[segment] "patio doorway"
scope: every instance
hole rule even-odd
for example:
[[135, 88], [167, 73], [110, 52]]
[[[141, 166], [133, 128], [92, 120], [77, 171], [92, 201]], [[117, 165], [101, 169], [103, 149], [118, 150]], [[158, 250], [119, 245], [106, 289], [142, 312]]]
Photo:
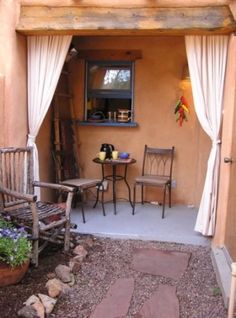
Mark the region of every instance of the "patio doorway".
[[[140, 172], [144, 144], [163, 147], [175, 145], [176, 149], [176, 157], [173, 172], [174, 180], [173, 205], [183, 206], [188, 212], [188, 206], [197, 208], [199, 203], [203, 187], [207, 159], [210, 147], [210, 142], [197, 121], [194, 110], [191, 92], [191, 88], [187, 91], [182, 91], [179, 86], [186, 60], [184, 37], [133, 37], [90, 37], [76, 38], [78, 48], [85, 49], [91, 47], [99, 49], [103, 48], [108, 49], [112, 47], [116, 49], [123, 47], [132, 50], [141, 49], [143, 57], [136, 62], [135, 69], [135, 119], [138, 123], [138, 127], [109, 127], [94, 125], [77, 125], [77, 135], [79, 140], [78, 149], [80, 164], [85, 175], [89, 177], [101, 177], [101, 171], [92, 161], [99, 150], [101, 144], [105, 142], [113, 144], [120, 151], [128, 151], [137, 160], [137, 164], [130, 168], [128, 178], [131, 186], [135, 176]], [[84, 104], [84, 60], [74, 58], [68, 65], [71, 73], [71, 88], [73, 92], [75, 111], [75, 117], [78, 122], [83, 121]], [[180, 127], [176, 121], [174, 111], [177, 99], [184, 94], [190, 105], [190, 113], [187, 121]], [[154, 192], [146, 200], [151, 201], [160, 201]], [[119, 186], [118, 197], [123, 198], [126, 194], [124, 189]], [[109, 200], [110, 193], [108, 188], [105, 200]], [[41, 171], [46, 163], [41, 158]], [[41, 136], [39, 134], [39, 152], [40, 148]], [[174, 44], [176, 50], [170, 50]], [[69, 108], [65, 107], [66, 112]]]

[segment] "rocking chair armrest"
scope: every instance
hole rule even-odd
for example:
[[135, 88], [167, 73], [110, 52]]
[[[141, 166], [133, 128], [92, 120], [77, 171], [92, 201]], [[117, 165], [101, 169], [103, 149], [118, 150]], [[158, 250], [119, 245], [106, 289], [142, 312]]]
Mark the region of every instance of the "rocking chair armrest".
[[0, 186], [0, 193], [2, 193], [13, 197], [18, 199], [22, 199], [28, 202], [36, 202], [37, 198], [37, 196], [36, 195], [21, 193], [10, 189], [5, 187]]
[[38, 181], [34, 181], [33, 184], [34, 187], [42, 187], [58, 190], [66, 192], [75, 192], [75, 188], [59, 184], [43, 182]]

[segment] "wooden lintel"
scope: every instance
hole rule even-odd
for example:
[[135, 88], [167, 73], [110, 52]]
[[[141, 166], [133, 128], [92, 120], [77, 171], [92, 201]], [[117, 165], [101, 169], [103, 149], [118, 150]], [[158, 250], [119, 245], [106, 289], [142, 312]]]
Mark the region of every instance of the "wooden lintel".
[[236, 21], [236, 2], [235, 1], [231, 1], [229, 5], [229, 7], [234, 18]]
[[79, 7], [22, 6], [19, 23], [16, 29], [19, 32], [25, 34], [61, 34], [84, 35], [131, 35], [146, 33], [150, 34], [187, 33], [229, 33], [236, 30], [236, 24], [228, 6], [204, 7], [163, 8], [137, 8], [133, 7], [128, 9], [122, 8]]
[[83, 50], [79, 49], [77, 57], [80, 59], [93, 60], [113, 60], [126, 61], [131, 60], [129, 61], [140, 59], [142, 58], [142, 54], [141, 50], [114, 50], [110, 49], [98, 50]]

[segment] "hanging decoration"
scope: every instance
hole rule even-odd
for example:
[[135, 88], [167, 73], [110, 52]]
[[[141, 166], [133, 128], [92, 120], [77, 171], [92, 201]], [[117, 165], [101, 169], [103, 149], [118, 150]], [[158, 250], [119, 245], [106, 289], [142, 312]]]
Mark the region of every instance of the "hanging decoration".
[[189, 105], [185, 97], [183, 96], [181, 96], [179, 100], [178, 100], [176, 104], [174, 113], [176, 114], [176, 121], [179, 122], [179, 126], [182, 126], [184, 120], [187, 121], [187, 115], [189, 112]]

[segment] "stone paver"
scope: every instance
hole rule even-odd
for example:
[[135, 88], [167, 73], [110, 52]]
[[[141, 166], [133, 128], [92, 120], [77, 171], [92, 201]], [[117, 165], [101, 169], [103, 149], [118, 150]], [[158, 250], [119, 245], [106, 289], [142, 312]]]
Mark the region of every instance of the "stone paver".
[[105, 297], [99, 305], [95, 309], [90, 318], [114, 318], [125, 317], [127, 314], [134, 289], [134, 278], [120, 278], [110, 287]]
[[171, 251], [163, 251], [156, 249], [149, 248], [139, 249], [134, 252], [132, 263], [131, 265], [133, 269], [141, 272], [150, 274], [154, 275], [158, 275], [175, 279], [179, 279], [186, 269], [188, 265], [190, 254], [181, 252]]
[[179, 302], [176, 296], [176, 288], [172, 286], [166, 285], [160, 285], [158, 289], [155, 293], [153, 293], [149, 300], [146, 301], [138, 314], [135, 315], [134, 318], [179, 318]]

